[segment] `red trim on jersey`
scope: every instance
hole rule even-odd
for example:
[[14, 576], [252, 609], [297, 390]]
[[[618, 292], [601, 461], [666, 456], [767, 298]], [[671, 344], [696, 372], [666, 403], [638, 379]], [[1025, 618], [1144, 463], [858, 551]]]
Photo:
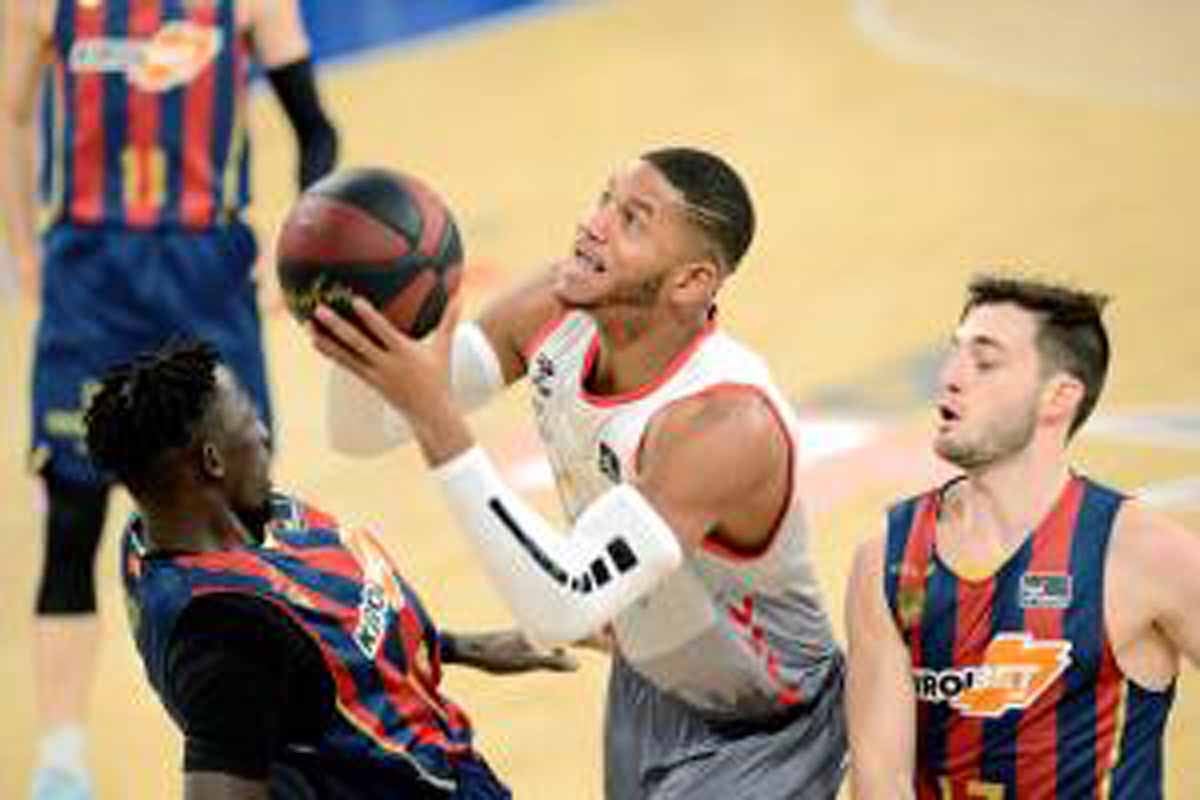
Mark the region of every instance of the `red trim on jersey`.
[[[137, 163], [123, 167], [132, 170], [136, 181], [130, 186], [129, 175], [125, 175], [124, 192], [125, 218], [130, 227], [150, 227], [158, 221], [159, 204], [163, 198], [155, 195], [156, 191], [164, 191], [164, 186], [155, 187], [151, 184], [156, 166], [151, 161], [157, 149], [160, 104], [158, 97], [129, 83], [127, 98], [127, 138]], [[149, 40], [154, 36], [161, 22], [161, 4], [155, 0], [144, 0], [144, 2], [130, 4], [129, 21], [129, 37]], [[165, 182], [166, 174], [158, 176], [158, 180]]]
[[608, 395], [595, 395], [585, 389], [585, 384], [594, 367], [599, 354], [600, 342], [599, 332], [594, 334], [588, 348], [579, 377], [580, 382], [579, 389], [580, 397], [589, 404], [596, 407], [609, 408], [642, 399], [663, 385], [681, 369], [700, 346], [716, 329], [715, 318], [710, 317], [703, 327], [685, 347], [670, 360], [663, 372], [646, 383], [627, 392]]
[[[213, 58], [184, 90], [181, 202], [181, 221], [186, 227], [201, 228], [210, 224], [213, 218], [213, 177], [212, 148], [213, 108], [215, 103], [217, 58]], [[216, 3], [195, 3], [191, 5], [190, 20], [195, 24], [210, 27], [218, 26]], [[223, 47], [233, 46], [233, 42], [222, 42]]]
[[[103, 215], [105, 133], [103, 120], [104, 76], [98, 72], [75, 71], [73, 75], [75, 83], [72, 101], [74, 116], [71, 199], [70, 204], [70, 216], [76, 221], [83, 223], [98, 223]], [[80, 2], [75, 9], [75, 42], [105, 36], [103, 4], [88, 7]]]
[[[1017, 731], [1016, 786], [1018, 796], [1034, 796], [1048, 786], [1056, 786], [1059, 758], [1056, 708], [1064, 693], [1064, 683], [1061, 677], [1045, 690], [1032, 707], [1021, 712], [1022, 718]], [[1069, 575], [1072, 538], [1084, 493], [1083, 481], [1073, 478], [1065, 488], [1055, 506], [1033, 534], [1032, 551], [1025, 574], [1046, 574]], [[1024, 610], [1024, 628], [1037, 640], [1059, 640], [1063, 638], [1063, 610], [1051, 608], [1029, 608]]]
[[541, 324], [537, 331], [521, 348], [521, 353], [527, 365], [548, 338], [565, 320], [570, 314], [566, 311], [559, 311]]

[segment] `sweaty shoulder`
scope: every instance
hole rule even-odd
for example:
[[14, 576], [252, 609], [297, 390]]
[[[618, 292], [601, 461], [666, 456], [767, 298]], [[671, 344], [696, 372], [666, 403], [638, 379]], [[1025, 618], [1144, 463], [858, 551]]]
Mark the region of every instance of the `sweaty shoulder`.
[[657, 413], [650, 421], [638, 455], [638, 485], [646, 494], [663, 499], [687, 521], [688, 543], [694, 544], [715, 530], [737, 547], [757, 547], [768, 538], [789, 495], [790, 442], [776, 413], [760, 389], [738, 384], [723, 384], [673, 402]]

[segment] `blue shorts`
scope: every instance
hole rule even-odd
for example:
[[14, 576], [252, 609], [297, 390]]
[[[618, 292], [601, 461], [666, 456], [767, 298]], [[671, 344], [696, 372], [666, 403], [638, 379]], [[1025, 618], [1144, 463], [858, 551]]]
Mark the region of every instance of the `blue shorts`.
[[252, 271], [258, 252], [252, 231], [241, 222], [205, 231], [167, 230], [133, 231], [118, 228], [84, 227], [60, 222], [43, 235], [41, 314], [37, 327], [32, 385], [32, 422], [31, 469], [78, 483], [105, 484], [111, 479], [94, 468], [85, 451], [82, 411], [107, 369], [180, 334], [210, 341], [255, 401], [269, 427], [271, 418], [259, 317]]

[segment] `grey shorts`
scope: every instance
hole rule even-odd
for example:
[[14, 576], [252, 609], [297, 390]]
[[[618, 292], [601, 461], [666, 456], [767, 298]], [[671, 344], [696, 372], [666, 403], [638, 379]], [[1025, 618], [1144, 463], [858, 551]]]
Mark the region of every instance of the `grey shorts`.
[[714, 723], [652, 685], [615, 656], [609, 681], [605, 736], [605, 795], [608, 800], [788, 800], [797, 798], [821, 800], [836, 798], [846, 768], [847, 738], [843, 707], [844, 664], [839, 653], [831, 664], [823, 686], [810, 702], [770, 725]]

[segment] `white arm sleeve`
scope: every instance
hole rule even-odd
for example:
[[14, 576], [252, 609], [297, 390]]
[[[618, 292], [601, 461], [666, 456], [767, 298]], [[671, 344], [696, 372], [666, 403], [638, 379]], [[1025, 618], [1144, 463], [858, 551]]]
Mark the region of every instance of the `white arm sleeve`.
[[[334, 450], [350, 456], [366, 457], [378, 455], [412, 440], [411, 430], [405, 418], [375, 391], [356, 376], [338, 365], [331, 363], [326, 386], [326, 427], [329, 443]], [[453, 394], [460, 407], [467, 413], [479, 408], [505, 387], [502, 369], [493, 347], [480, 327], [473, 321], [458, 324], [454, 333], [451, 352], [451, 381]]]
[[490, 577], [528, 637], [544, 645], [566, 644], [585, 639], [681, 565], [682, 550], [673, 531], [639, 491], [628, 484], [620, 484], [602, 495], [582, 512], [569, 535], [563, 536], [504, 484], [486, 453], [476, 446], [433, 471], [453, 512], [482, 560]]

